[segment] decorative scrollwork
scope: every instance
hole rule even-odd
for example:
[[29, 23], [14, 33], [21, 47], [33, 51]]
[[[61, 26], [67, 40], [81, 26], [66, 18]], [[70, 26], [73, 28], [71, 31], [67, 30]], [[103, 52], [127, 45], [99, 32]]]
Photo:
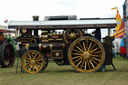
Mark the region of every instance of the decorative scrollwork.
[[79, 29], [68, 29], [64, 31], [64, 39], [67, 44], [72, 43], [74, 40], [83, 35], [82, 31]]

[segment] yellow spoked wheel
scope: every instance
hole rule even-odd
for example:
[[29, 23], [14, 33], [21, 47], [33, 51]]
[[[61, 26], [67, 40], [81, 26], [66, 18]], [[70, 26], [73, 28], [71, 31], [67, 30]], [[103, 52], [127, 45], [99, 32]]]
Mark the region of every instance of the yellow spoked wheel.
[[36, 73], [41, 71], [43, 67], [45, 67], [44, 61], [44, 57], [42, 56], [40, 52], [33, 50], [31, 50], [27, 52], [22, 56], [22, 66], [25, 71], [29, 73]]
[[69, 48], [68, 52], [68, 56], [70, 64], [78, 71], [81, 72], [92, 72], [96, 71], [101, 67], [103, 63], [105, 58], [105, 54], [103, 46], [99, 41], [92, 37], [86, 36], [85, 37], [81, 37], [77, 39], [73, 42]]

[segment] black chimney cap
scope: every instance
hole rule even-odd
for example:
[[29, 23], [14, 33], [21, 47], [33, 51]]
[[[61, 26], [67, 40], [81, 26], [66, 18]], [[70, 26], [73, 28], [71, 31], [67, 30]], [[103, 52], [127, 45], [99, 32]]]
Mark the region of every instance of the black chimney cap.
[[39, 16], [31, 16], [33, 17], [33, 21], [39, 21]]

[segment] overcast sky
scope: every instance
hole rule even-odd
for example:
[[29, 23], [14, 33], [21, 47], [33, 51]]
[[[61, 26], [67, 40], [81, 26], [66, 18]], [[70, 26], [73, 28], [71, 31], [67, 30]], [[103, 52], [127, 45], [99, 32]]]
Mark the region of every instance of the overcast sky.
[[102, 17], [106, 17], [110, 18], [111, 17], [115, 17], [116, 11], [117, 10], [112, 10], [110, 9], [116, 6], [119, 8], [121, 16], [122, 14], [122, 6], [124, 2], [124, 0], [0, 0], [0, 24], [3, 24], [4, 20], [15, 21], [15, 20], [22, 21], [20, 20], [24, 21], [28, 20], [28, 21], [32, 20], [32, 16], [34, 15], [38, 15], [40, 16], [40, 20], [43, 20], [44, 16], [52, 15], [77, 15], [79, 19], [81, 17], [87, 18]]

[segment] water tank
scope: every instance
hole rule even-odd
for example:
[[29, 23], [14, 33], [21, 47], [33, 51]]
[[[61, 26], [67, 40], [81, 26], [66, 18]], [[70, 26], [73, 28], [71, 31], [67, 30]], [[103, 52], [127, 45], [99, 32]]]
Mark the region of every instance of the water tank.
[[59, 20], [77, 20], [77, 16], [75, 15], [71, 15], [69, 16], [45, 16], [44, 21]]

